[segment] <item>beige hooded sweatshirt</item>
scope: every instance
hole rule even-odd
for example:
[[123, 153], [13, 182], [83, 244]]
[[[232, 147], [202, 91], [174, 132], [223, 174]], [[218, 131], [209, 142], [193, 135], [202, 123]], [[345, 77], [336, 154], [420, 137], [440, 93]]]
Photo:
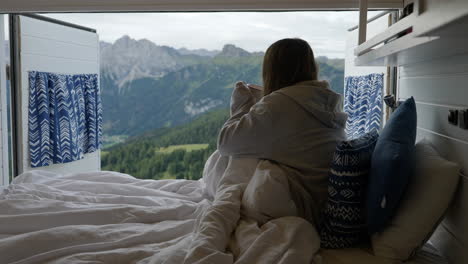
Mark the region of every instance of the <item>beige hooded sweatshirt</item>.
[[301, 216], [312, 222], [319, 221], [324, 204], [327, 198], [328, 174], [334, 150], [339, 141], [345, 140], [345, 134], [344, 129], [347, 116], [342, 110], [342, 103], [341, 96], [330, 89], [327, 81], [305, 81], [292, 86], [280, 89], [260, 99], [261, 92], [247, 87], [241, 83], [236, 84], [231, 101], [231, 116], [221, 129], [218, 140], [218, 151], [224, 156], [257, 158], [269, 160], [278, 164], [287, 174], [291, 194]]

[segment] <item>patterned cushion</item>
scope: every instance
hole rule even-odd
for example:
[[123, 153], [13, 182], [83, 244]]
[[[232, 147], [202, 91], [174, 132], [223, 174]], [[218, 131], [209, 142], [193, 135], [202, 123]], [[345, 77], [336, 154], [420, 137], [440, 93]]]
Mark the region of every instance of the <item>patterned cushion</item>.
[[349, 141], [344, 141], [337, 146], [333, 159], [329, 175], [328, 200], [324, 214], [324, 219], [320, 228], [322, 248], [333, 248], [331, 249], [351, 247], [364, 241], [367, 236], [364, 211], [365, 209], [365, 200], [366, 188], [371, 161], [373, 151], [378, 138], [378, 133], [374, 131], [366, 134], [360, 138]]

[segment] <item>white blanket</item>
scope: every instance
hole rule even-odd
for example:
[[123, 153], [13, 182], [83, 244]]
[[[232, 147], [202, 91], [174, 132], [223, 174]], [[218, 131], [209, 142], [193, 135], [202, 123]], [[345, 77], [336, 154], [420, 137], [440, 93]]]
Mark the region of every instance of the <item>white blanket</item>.
[[[0, 263], [204, 263], [320, 263], [316, 255], [320, 242], [314, 227], [306, 221], [295, 216], [277, 217], [283, 215], [294, 215], [295, 209], [287, 197], [283, 200], [280, 192], [287, 196], [278, 173], [269, 173], [267, 164], [260, 164], [254, 159], [232, 159], [221, 157], [215, 153], [205, 167], [204, 181], [170, 180], [140, 180], [128, 175], [114, 172], [101, 172], [59, 175], [42, 171], [29, 172], [16, 178], [8, 188], [0, 192]], [[264, 180], [266, 176], [276, 178], [272, 187], [274, 192], [270, 192]], [[269, 196], [276, 207], [266, 206]], [[257, 203], [261, 208], [254, 210]]]

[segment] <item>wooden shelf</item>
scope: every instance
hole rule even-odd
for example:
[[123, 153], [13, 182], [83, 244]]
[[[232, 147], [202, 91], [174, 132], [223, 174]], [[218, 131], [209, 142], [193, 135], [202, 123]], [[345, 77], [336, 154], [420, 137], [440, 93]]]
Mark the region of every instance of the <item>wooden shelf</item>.
[[413, 28], [413, 22], [416, 16], [417, 15], [413, 14], [401, 20], [394, 24], [385, 31], [378, 34], [355, 48], [354, 54], [358, 56], [364, 54], [368, 52], [373, 48], [378, 45], [393, 38], [400, 33]]
[[[424, 37], [416, 38], [411, 34], [409, 34], [384, 45], [381, 47], [372, 50], [360, 56], [356, 57], [355, 62], [356, 66], [398, 66], [409, 63], [407, 62], [411, 57], [411, 52], [418, 50], [420, 45], [433, 41], [436, 37]], [[425, 54], [421, 54], [420, 57]]]
[[[355, 49], [356, 58], [354, 63], [358, 66], [400, 66], [413, 63], [430, 60], [442, 57], [452, 56], [468, 52], [468, 1], [464, 0], [453, 0], [449, 2], [432, 0], [427, 0], [424, 12], [413, 14], [389, 27], [388, 29], [362, 44]], [[387, 42], [402, 32], [411, 27], [412, 32], [392, 41]]]
[[363, 55], [356, 57], [355, 62], [356, 66], [401, 66], [414, 63], [431, 60], [444, 57], [454, 56], [468, 52], [468, 39], [456, 41], [452, 41], [452, 39], [433, 37], [415, 37], [412, 35], [407, 35], [376, 49], [371, 51]]
[[452, 37], [460, 38], [461, 37], [468, 38], [468, 1], [464, 0], [438, 1], [440, 0], [427, 0], [427, 8], [428, 10], [424, 15], [422, 20], [416, 20], [415, 27], [418, 36], [429, 36]]
[[457, 39], [464, 38], [468, 38], [468, 14], [461, 17], [458, 17], [448, 23], [429, 29], [421, 33], [421, 29], [418, 36], [435, 36], [449, 38]]

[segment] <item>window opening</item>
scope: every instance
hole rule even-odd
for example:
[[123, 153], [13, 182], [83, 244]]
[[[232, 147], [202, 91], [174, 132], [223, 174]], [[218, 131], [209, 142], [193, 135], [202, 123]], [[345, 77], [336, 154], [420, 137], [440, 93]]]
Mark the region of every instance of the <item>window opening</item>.
[[96, 29], [100, 37], [100, 81], [103, 105], [103, 119], [104, 147], [101, 153], [102, 169], [124, 172], [143, 179], [200, 179], [206, 158], [216, 149], [217, 132], [228, 116], [230, 95], [236, 81], [242, 81], [261, 85], [261, 66], [265, 49], [275, 41], [287, 37], [299, 37], [310, 43], [320, 67], [320, 79], [329, 80], [332, 89], [343, 94], [346, 31], [358, 21], [358, 12], [311, 12], [302, 12], [147, 13], [79, 14], [44, 14], [51, 18]]

